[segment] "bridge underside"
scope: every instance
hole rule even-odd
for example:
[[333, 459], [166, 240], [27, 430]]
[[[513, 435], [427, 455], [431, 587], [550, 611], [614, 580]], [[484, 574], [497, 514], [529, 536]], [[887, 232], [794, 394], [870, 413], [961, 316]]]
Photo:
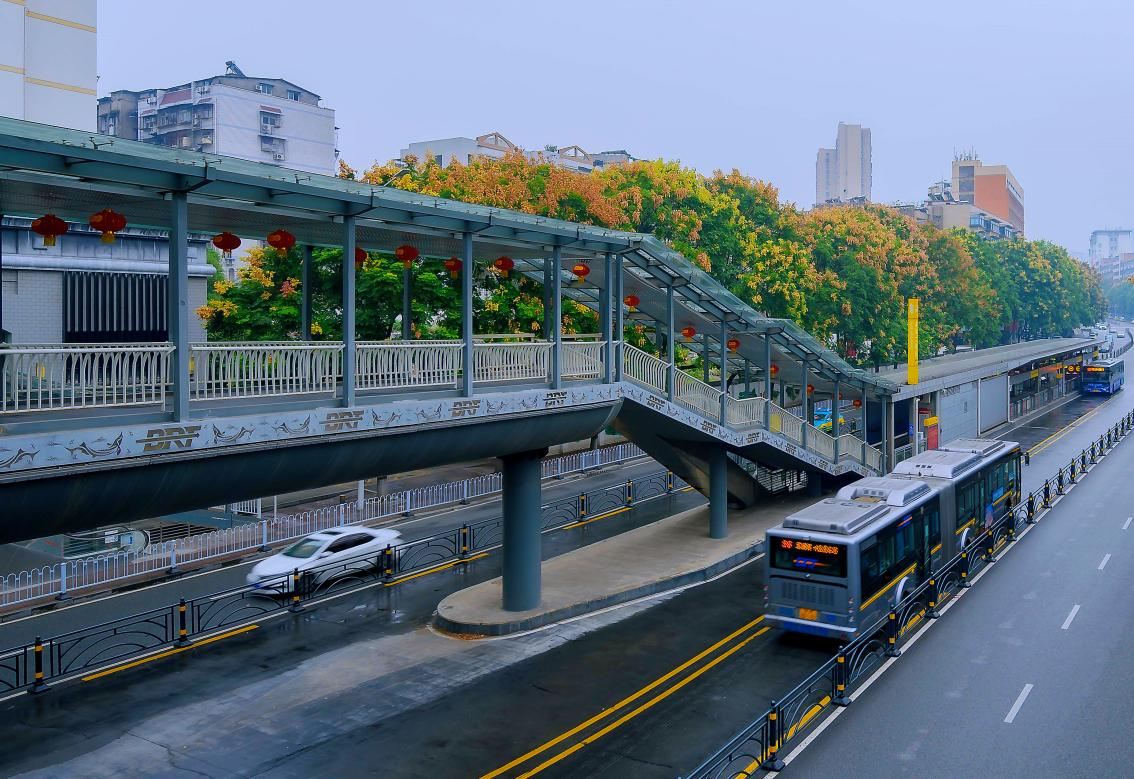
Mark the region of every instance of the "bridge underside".
[[197, 508], [428, 467], [541, 450], [556, 444], [588, 438], [610, 424], [622, 401], [616, 400], [601, 404], [499, 418], [412, 426], [384, 431], [367, 431], [283, 442], [238, 445], [207, 453], [168, 453], [155, 457], [141, 457], [108, 465], [90, 464], [58, 467], [0, 483], [0, 501], [4, 521], [0, 523], [0, 544], [134, 521]]

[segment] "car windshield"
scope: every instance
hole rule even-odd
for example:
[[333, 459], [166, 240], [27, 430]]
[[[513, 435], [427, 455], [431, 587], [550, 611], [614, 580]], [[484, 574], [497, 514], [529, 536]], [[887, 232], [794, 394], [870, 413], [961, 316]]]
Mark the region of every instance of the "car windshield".
[[316, 539], [306, 538], [285, 549], [282, 553], [285, 556], [296, 558], [308, 558], [314, 555], [322, 546], [324, 542]]

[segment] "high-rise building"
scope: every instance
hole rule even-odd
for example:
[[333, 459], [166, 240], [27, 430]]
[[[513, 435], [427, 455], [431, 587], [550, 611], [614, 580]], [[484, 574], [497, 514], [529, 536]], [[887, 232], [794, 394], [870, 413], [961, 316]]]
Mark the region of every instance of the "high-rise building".
[[98, 100], [98, 131], [104, 134], [166, 146], [208, 152], [322, 174], [334, 174], [337, 161], [335, 111], [320, 105], [320, 96], [284, 79], [247, 77], [234, 62], [229, 62], [225, 74], [165, 88], [154, 88], [137, 91], [118, 90]]
[[30, 121], [82, 130], [95, 130], [96, 80], [96, 0], [0, 0], [0, 115]]
[[443, 167], [456, 162], [464, 164], [477, 157], [502, 158], [508, 153], [519, 152], [533, 159], [542, 158], [554, 164], [580, 172], [586, 172], [609, 165], [628, 162], [634, 159], [625, 149], [592, 153], [586, 151], [577, 145], [563, 146], [546, 146], [537, 151], [528, 151], [515, 144], [498, 132], [490, 132], [475, 138], [457, 137], [415, 142], [402, 149], [400, 155], [403, 159], [411, 155], [419, 159], [431, 156]]
[[1022, 233], [1025, 228], [1024, 192], [1022, 187], [1006, 165], [984, 165], [974, 153], [966, 153], [956, 157], [952, 164], [952, 193], [959, 202], [970, 203], [1008, 223]]
[[870, 201], [871, 197], [872, 175], [871, 146], [871, 130], [860, 125], [839, 122], [835, 148], [819, 148], [816, 161], [816, 205], [834, 202]]

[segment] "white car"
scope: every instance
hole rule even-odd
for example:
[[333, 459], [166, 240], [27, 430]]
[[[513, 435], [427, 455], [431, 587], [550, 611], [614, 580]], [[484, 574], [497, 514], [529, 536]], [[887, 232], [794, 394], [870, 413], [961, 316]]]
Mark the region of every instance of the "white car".
[[301, 573], [307, 572], [321, 583], [356, 569], [353, 565], [338, 567], [336, 563], [358, 560], [358, 567], [375, 565], [378, 561], [378, 554], [388, 546], [393, 546], [401, 543], [401, 534], [396, 530], [356, 526], [331, 528], [311, 534], [292, 544], [281, 552], [261, 560], [247, 574], [246, 581], [249, 586], [281, 593], [292, 592], [292, 577], [287, 575], [297, 570]]

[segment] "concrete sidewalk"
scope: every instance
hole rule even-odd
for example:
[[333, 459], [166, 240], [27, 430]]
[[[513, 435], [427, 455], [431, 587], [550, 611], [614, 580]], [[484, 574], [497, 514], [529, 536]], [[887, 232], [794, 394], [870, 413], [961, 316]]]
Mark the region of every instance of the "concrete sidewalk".
[[542, 571], [542, 599], [539, 608], [520, 612], [502, 610], [502, 579], [496, 578], [450, 595], [440, 602], [434, 621], [438, 629], [467, 638], [505, 635], [535, 628], [689, 584], [705, 581], [759, 554], [767, 529], [780, 523], [787, 515], [819, 499], [801, 493], [772, 497], [759, 506], [729, 513], [729, 537], [718, 540], [708, 538], [708, 506], [699, 507], [544, 561]]

